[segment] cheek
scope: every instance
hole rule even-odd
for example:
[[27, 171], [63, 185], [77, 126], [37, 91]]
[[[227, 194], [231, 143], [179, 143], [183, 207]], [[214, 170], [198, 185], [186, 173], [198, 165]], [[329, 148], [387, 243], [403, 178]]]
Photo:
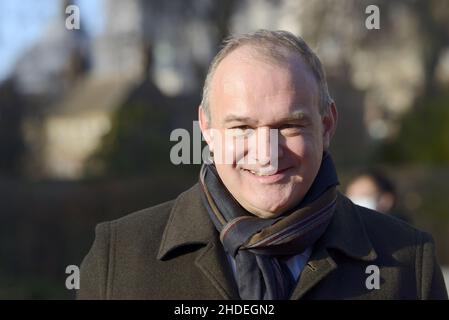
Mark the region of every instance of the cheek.
[[225, 131], [219, 130], [221, 131], [216, 131], [213, 139], [214, 157], [214, 161], [216, 165], [232, 165], [236, 163], [240, 157], [244, 154], [244, 150], [245, 146], [242, 142], [235, 138], [231, 136], [226, 134]]
[[306, 155], [309, 148], [309, 147], [305, 138], [304, 140], [304, 136], [297, 136], [293, 137], [290, 137], [286, 139], [284, 145], [284, 149], [290, 157], [294, 157], [300, 159], [304, 158]]
[[230, 164], [234, 165], [236, 164], [247, 163], [249, 161], [246, 158], [251, 148], [251, 143], [250, 139], [239, 137], [226, 137], [224, 143], [223, 150], [225, 157], [227, 160], [226, 164]]
[[305, 133], [301, 135], [287, 139], [286, 144], [287, 147], [290, 152], [300, 158], [311, 158], [318, 156], [322, 153], [323, 147], [323, 141], [320, 137], [313, 133]]

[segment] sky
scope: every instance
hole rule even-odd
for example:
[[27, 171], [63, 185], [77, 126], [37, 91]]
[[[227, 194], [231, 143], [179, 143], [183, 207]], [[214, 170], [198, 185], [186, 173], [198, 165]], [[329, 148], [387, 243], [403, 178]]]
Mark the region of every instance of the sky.
[[[31, 46], [40, 38], [46, 25], [59, 13], [62, 0], [0, 0], [0, 81], [5, 79], [12, 70], [17, 59]], [[81, 28], [85, 28], [86, 33], [90, 36], [94, 37], [102, 32], [104, 21], [104, 17], [101, 10], [103, 1], [108, 0], [78, 0], [74, 2], [80, 8], [81, 24]]]

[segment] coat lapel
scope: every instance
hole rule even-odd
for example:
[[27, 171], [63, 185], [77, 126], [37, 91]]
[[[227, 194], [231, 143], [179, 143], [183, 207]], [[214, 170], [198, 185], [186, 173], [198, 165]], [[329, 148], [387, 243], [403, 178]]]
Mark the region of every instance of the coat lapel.
[[210, 241], [206, 247], [196, 260], [195, 263], [201, 270], [219, 292], [223, 299], [227, 299], [234, 300], [239, 299], [238, 290], [232, 275], [231, 267], [228, 265], [225, 253], [221, 248], [221, 246], [214, 241]]
[[317, 251], [314, 251], [309, 258], [309, 262], [305, 265], [304, 269], [301, 274], [299, 281], [294, 290], [292, 294], [290, 299], [296, 300], [297, 299], [301, 299], [304, 295], [306, 293], [316, 285], [323, 279], [332, 271], [338, 267], [334, 260], [330, 256], [325, 248], [321, 248]]
[[217, 290], [223, 299], [239, 299], [238, 291], [232, 274], [232, 270], [227, 260], [224, 250], [219, 242], [218, 234], [207, 213], [200, 200], [199, 185], [195, 184], [192, 188], [181, 194], [176, 200], [164, 231], [157, 258], [161, 260], [171, 259], [170, 254], [183, 247], [192, 246], [198, 246], [198, 255], [194, 263]]
[[357, 207], [353, 204], [344, 196], [339, 193], [337, 201], [337, 207], [334, 213], [333, 219], [322, 237], [315, 245], [308, 262], [301, 273], [300, 278], [292, 294], [291, 299], [300, 299], [328, 275], [334, 270], [338, 268], [338, 265], [329, 253], [329, 249], [335, 249], [354, 259], [365, 261], [373, 261], [378, 257], [369, 239], [362, 221], [358, 213]]
[[[237, 286], [233, 277], [232, 271], [223, 248], [219, 241], [218, 234], [200, 199], [199, 185], [195, 184], [192, 188], [181, 194], [176, 200], [164, 231], [157, 259], [164, 260], [171, 259], [171, 252], [186, 246], [198, 246], [198, 255], [194, 263], [215, 288], [223, 299], [239, 299]], [[328, 249], [335, 249], [340, 251], [352, 258], [367, 261], [372, 261], [376, 259], [377, 255], [372, 246], [358, 212], [357, 207], [339, 193], [337, 203], [337, 207], [333, 218], [324, 235], [315, 245], [308, 262], [301, 273], [300, 278], [290, 299], [299, 299], [303, 297], [339, 266], [331, 256]]]

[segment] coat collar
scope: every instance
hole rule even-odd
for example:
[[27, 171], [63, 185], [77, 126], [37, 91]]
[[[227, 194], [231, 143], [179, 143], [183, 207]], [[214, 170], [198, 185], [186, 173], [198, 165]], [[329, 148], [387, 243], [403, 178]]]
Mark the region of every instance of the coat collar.
[[183, 193], [176, 199], [172, 209], [166, 226], [163, 235], [157, 258], [161, 260], [171, 259], [174, 253], [179, 249], [194, 246], [201, 249], [194, 263], [217, 290], [222, 299], [239, 299], [238, 289], [232, 274], [232, 270], [227, 261], [226, 255], [220, 242], [218, 233], [201, 201], [199, 184], [195, 184], [193, 187]]
[[329, 252], [329, 249], [336, 249], [353, 259], [365, 261], [373, 261], [378, 257], [372, 245], [358, 211], [358, 208], [347, 198], [338, 192], [337, 207], [332, 220], [322, 238], [317, 241], [307, 264], [302, 271], [300, 278], [291, 296], [291, 299], [300, 299], [313, 287], [335, 269], [339, 267], [332, 257]]
[[[206, 247], [203, 253], [201, 253], [195, 263], [211, 279], [219, 277], [215, 286], [221, 288], [223, 298], [235, 298], [235, 285], [228, 282], [234, 282], [230, 268], [223, 267], [226, 263], [218, 259], [227, 259], [218, 239], [218, 233], [201, 201], [199, 184], [198, 183], [177, 197], [173, 206], [163, 234], [157, 258], [161, 260], [170, 259], [170, 254], [176, 250], [186, 246]], [[324, 235], [315, 245], [307, 266], [301, 276], [301, 280], [292, 297], [301, 296], [312, 286], [328, 273], [338, 267], [329, 254], [328, 249], [335, 249], [340, 251], [351, 258], [366, 261], [372, 261], [376, 259], [377, 255], [372, 245], [358, 211], [358, 207], [340, 193], [338, 195], [336, 212]], [[317, 271], [309, 274], [310, 270]]]
[[173, 206], [166, 226], [163, 235], [157, 258], [161, 260], [165, 259], [171, 251], [185, 246], [194, 245], [207, 245], [210, 241], [216, 237], [218, 233], [201, 201], [200, 194], [200, 187], [198, 183], [178, 196]]
[[325, 247], [339, 250], [348, 256], [354, 259], [358, 259], [364, 261], [373, 261], [377, 258], [377, 254], [374, 249], [368, 235], [364, 224], [359, 213], [359, 208], [352, 203], [349, 199], [340, 193], [338, 193], [336, 213], [335, 212], [330, 224], [324, 235], [317, 245]]

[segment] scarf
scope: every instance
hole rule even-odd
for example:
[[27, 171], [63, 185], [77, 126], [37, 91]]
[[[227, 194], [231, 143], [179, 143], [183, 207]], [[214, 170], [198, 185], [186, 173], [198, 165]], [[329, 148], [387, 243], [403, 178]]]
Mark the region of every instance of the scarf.
[[295, 207], [289, 210], [278, 217], [270, 219], [262, 219], [245, 210], [235, 199], [226, 188], [219, 176], [214, 164], [203, 164], [200, 173], [201, 197], [211, 219], [220, 235], [220, 240], [224, 247], [226, 252], [234, 258], [236, 263], [236, 277], [240, 298], [251, 300], [261, 300], [288, 299], [295, 283], [294, 279], [285, 263], [285, 259], [293, 255], [299, 254], [312, 245], [322, 236], [332, 217], [336, 204], [336, 187], [339, 183], [331, 156], [326, 151], [323, 155], [322, 163], [313, 183], [301, 202]]

